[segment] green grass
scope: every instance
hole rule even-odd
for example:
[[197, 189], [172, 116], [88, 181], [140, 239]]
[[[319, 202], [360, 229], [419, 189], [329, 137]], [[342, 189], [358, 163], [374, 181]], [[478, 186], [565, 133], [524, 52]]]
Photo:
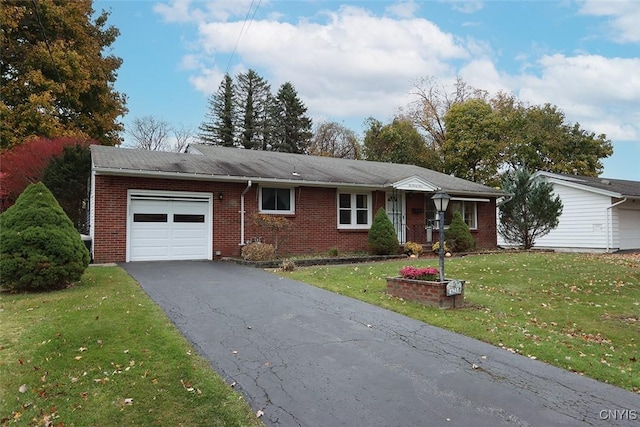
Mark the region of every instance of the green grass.
[[97, 426], [101, 425], [142, 426], [256, 426], [262, 425], [245, 401], [214, 372], [207, 361], [197, 355], [164, 314], [148, 297], [134, 280], [118, 267], [92, 267], [87, 270], [80, 284], [58, 292], [18, 295], [0, 294], [0, 425], [14, 425]]
[[413, 318], [475, 338], [532, 358], [636, 392], [640, 392], [640, 258], [631, 256], [537, 253], [476, 255], [446, 260], [446, 276], [465, 280], [465, 307], [452, 310], [440, 310], [386, 295], [386, 277], [397, 276], [399, 268], [406, 265], [437, 267], [437, 259], [417, 259], [356, 265], [301, 268], [293, 272], [279, 274], [401, 313]]

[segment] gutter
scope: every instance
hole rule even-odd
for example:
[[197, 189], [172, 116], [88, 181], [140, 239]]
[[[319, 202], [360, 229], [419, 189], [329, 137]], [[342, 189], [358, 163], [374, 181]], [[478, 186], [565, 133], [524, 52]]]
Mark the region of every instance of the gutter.
[[498, 202], [497, 200], [496, 203], [496, 207], [499, 207], [506, 203], [507, 203], [513, 199], [514, 195], [513, 194], [509, 194], [505, 196], [504, 197], [504, 198]]
[[240, 235], [240, 241], [239, 245], [242, 246], [245, 244], [245, 195], [249, 190], [252, 186], [252, 181], [248, 180], [246, 187], [241, 194], [241, 199], [240, 220], [241, 224]]
[[606, 207], [606, 253], [610, 253], [610, 242], [612, 245], [612, 240], [613, 240], [611, 235], [612, 231], [612, 224], [610, 225], [611, 220], [612, 222], [611, 209], [626, 202], [629, 198], [625, 197], [623, 199]]
[[[267, 184], [268, 183], [290, 185], [294, 186], [352, 188], [384, 191], [393, 187], [389, 184], [341, 182], [318, 181], [314, 181], [298, 179], [291, 179], [224, 175], [159, 171], [142, 170], [102, 167], [93, 167], [92, 171], [97, 175], [132, 177], [143, 177], [173, 179], [190, 180], [232, 182], [236, 183], [241, 182], [254, 181]], [[445, 188], [444, 190], [453, 195], [472, 197], [493, 197], [498, 198], [505, 195], [503, 192], [494, 193], [459, 190]]]

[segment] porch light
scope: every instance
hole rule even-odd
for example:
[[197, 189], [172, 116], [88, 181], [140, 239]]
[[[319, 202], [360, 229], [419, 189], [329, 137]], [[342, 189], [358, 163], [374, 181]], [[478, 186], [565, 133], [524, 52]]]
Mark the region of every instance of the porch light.
[[436, 209], [438, 212], [439, 240], [439, 276], [440, 282], [445, 282], [444, 265], [444, 224], [445, 214], [451, 197], [448, 194], [441, 190], [432, 196]]
[[223, 200], [223, 194], [221, 191], [218, 195], [218, 199], [221, 200]]

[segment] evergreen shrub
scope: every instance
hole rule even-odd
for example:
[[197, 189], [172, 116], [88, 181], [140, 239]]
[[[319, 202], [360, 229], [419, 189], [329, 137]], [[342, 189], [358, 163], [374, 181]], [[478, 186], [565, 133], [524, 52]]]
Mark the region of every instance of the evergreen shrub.
[[452, 222], [449, 227], [445, 232], [445, 237], [446, 241], [451, 247], [454, 252], [463, 252], [475, 249], [475, 241], [471, 233], [469, 228], [463, 219], [461, 213], [456, 211], [453, 216]]
[[90, 254], [73, 224], [51, 193], [43, 183], [29, 185], [18, 198], [15, 204], [0, 215], [0, 287], [14, 291], [44, 291], [63, 288], [80, 279], [90, 261]]
[[399, 249], [399, 243], [396, 231], [388, 216], [383, 208], [380, 208], [376, 214], [368, 234], [368, 245], [371, 253], [377, 255], [387, 255], [397, 253]]

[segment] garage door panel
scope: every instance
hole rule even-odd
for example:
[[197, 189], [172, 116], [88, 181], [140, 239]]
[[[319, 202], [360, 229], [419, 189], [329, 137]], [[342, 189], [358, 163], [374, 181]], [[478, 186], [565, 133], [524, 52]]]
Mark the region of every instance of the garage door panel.
[[181, 200], [146, 200], [132, 199], [130, 207], [131, 217], [129, 234], [130, 238], [130, 261], [155, 260], [175, 260], [210, 259], [211, 233], [210, 202], [202, 200]]
[[620, 209], [619, 213], [620, 235], [620, 249], [624, 250], [627, 249], [636, 249], [640, 248], [640, 210], [630, 210]]

